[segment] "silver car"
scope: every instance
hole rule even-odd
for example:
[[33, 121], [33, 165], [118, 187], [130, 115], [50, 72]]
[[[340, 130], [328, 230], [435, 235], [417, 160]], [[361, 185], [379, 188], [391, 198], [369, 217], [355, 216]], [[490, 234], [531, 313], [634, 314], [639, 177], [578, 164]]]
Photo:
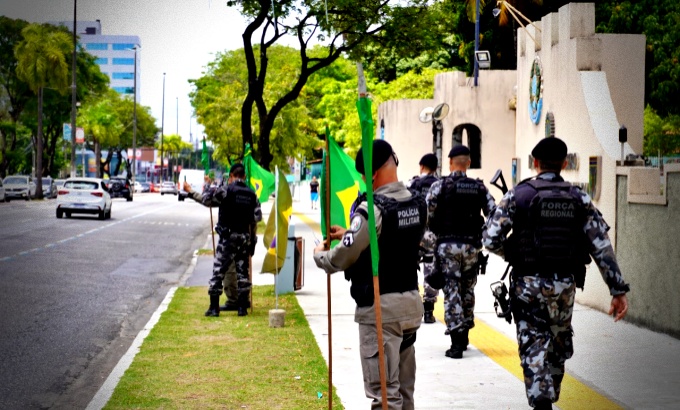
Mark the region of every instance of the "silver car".
[[5, 202], [5, 190], [4, 188], [2, 179], [0, 179], [0, 202]]
[[35, 197], [36, 190], [36, 186], [32, 179], [28, 176], [22, 175], [14, 175], [5, 177], [3, 183], [5, 190], [6, 201], [10, 201], [12, 199], [21, 199], [28, 200]]
[[57, 198], [57, 187], [54, 179], [47, 177], [42, 179], [42, 184], [43, 198], [48, 199]]
[[178, 190], [176, 184], [172, 182], [163, 182], [160, 188], [160, 191], [161, 195], [168, 194], [178, 195]]

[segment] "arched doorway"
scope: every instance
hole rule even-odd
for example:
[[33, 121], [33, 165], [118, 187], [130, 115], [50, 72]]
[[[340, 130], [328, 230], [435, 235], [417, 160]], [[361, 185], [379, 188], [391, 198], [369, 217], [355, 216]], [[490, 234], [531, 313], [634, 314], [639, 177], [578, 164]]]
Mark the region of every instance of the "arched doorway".
[[481, 130], [474, 124], [467, 123], [465, 124], [460, 124], [453, 129], [452, 136], [452, 147], [462, 144], [466, 146], [470, 149], [471, 164], [470, 169], [480, 169], [482, 160], [481, 155]]

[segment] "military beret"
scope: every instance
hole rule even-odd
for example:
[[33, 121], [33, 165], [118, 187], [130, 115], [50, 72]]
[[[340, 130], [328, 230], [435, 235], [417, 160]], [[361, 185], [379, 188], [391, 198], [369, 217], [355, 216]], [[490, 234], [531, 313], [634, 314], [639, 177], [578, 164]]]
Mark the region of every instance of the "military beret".
[[438, 161], [436, 154], [428, 153], [423, 156], [418, 164], [424, 166], [431, 170], [437, 169]]
[[229, 172], [230, 174], [234, 174], [236, 172], [242, 171], [240, 172], [245, 172], [245, 169], [243, 164], [239, 163], [234, 163], [230, 168]]
[[[384, 165], [393, 153], [392, 147], [387, 141], [381, 140], [373, 140], [372, 165], [373, 173]], [[364, 171], [363, 148], [360, 148], [355, 159], [355, 168], [360, 174], [365, 175]]]
[[541, 140], [532, 150], [531, 155], [538, 160], [549, 161], [563, 161], [567, 155], [567, 146], [561, 139], [554, 137], [549, 137]]
[[462, 155], [470, 155], [470, 151], [469, 148], [463, 145], [455, 145], [450, 151], [448, 157], [451, 158]]

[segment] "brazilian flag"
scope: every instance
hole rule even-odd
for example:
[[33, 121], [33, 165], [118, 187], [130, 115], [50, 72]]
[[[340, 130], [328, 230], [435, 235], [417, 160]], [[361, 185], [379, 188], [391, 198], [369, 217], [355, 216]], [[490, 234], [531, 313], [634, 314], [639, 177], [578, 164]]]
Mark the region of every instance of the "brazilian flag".
[[255, 191], [260, 202], [266, 202], [275, 189], [275, 179], [274, 175], [260, 166], [252, 157], [252, 152], [249, 144], [247, 144], [243, 162], [246, 174], [246, 184]]

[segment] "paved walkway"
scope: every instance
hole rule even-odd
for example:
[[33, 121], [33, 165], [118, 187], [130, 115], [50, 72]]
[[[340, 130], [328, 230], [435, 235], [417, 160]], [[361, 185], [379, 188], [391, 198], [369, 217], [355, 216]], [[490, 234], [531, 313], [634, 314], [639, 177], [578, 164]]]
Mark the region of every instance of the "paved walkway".
[[[612, 317], [577, 304], [574, 315], [575, 356], [567, 362], [567, 372], [558, 409], [604, 409], [608, 408], [667, 409], [680, 408], [680, 340], [626, 323], [614, 323]], [[449, 337], [444, 335], [443, 310], [440, 300], [435, 313], [439, 321], [433, 324], [423, 324], [418, 332], [416, 345], [417, 374], [415, 401], [417, 409], [528, 409], [519, 363], [514, 326], [495, 316], [489, 284], [499, 279], [506, 266], [501, 259], [492, 255], [486, 275], [479, 277], [476, 289], [476, 326], [470, 333], [471, 344], [461, 361], [447, 358], [443, 355], [450, 343]], [[358, 345], [358, 329], [353, 320], [354, 303], [349, 294], [349, 284], [341, 273], [331, 275], [332, 360], [333, 383], [345, 408], [350, 410], [370, 408], [368, 399], [364, 397]], [[321, 237], [318, 226], [320, 218], [318, 210], [312, 211], [304, 188], [304, 195], [294, 194], [294, 213], [295, 235], [305, 239], [304, 268], [304, 286], [296, 295], [322, 352], [328, 363], [327, 275], [317, 268], [311, 256], [315, 241]], [[186, 284], [206, 286], [211, 270], [211, 257], [201, 256]], [[259, 273], [265, 250], [259, 243], [253, 261], [254, 285], [273, 284], [273, 275]], [[267, 219], [271, 204], [265, 203], [262, 209]]]

